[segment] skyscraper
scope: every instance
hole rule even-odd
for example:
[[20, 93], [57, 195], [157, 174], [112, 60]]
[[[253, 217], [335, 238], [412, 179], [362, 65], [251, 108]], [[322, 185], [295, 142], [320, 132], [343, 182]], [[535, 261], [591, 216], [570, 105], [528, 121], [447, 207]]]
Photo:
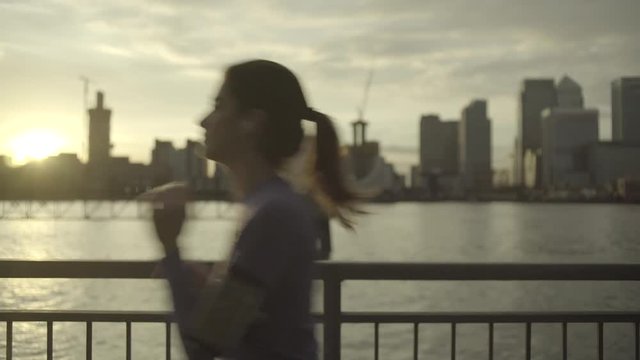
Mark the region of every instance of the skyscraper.
[[475, 100], [469, 105], [463, 109], [459, 132], [459, 166], [465, 189], [470, 190], [485, 190], [490, 188], [492, 183], [491, 154], [491, 126], [490, 121], [487, 115], [487, 102], [484, 100]]
[[199, 142], [191, 140], [187, 140], [186, 148], [183, 150], [185, 154], [186, 180], [194, 190], [201, 190], [205, 185], [207, 178], [207, 165], [206, 160], [202, 154], [202, 147]]
[[598, 109], [559, 108], [545, 110], [543, 114], [542, 181], [543, 185], [547, 188], [565, 189], [569, 188], [578, 189], [588, 187], [590, 183], [588, 168], [588, 145], [598, 142]]
[[623, 77], [612, 82], [612, 134], [613, 140], [629, 144], [640, 144], [640, 77]]
[[584, 99], [582, 89], [580, 85], [576, 81], [569, 77], [570, 76], [565, 75], [558, 83], [557, 87], [558, 105], [559, 108], [572, 109], [580, 109], [584, 108]]
[[154, 148], [152, 152], [151, 160], [152, 176], [153, 185], [157, 186], [171, 181], [175, 180], [174, 166], [176, 162], [176, 150], [170, 141], [163, 141], [156, 139]]
[[542, 128], [541, 123], [541, 114], [543, 110], [555, 107], [558, 103], [556, 87], [554, 79], [525, 79], [523, 83], [520, 98], [520, 115], [518, 124], [516, 156], [514, 167], [515, 172], [514, 177], [514, 181], [516, 185], [523, 185], [524, 177], [524, 165], [523, 167], [524, 154], [529, 150], [534, 152], [540, 150], [542, 144], [541, 139]]
[[101, 165], [107, 164], [110, 156], [111, 145], [110, 140], [110, 132], [111, 110], [104, 107], [104, 96], [103, 92], [99, 91], [96, 97], [96, 104], [95, 108], [89, 110], [89, 149], [88, 160], [90, 164]]
[[438, 115], [425, 115], [421, 117], [420, 126], [420, 164], [423, 175], [434, 173], [444, 174], [449, 175], [458, 173], [458, 121], [442, 121]]

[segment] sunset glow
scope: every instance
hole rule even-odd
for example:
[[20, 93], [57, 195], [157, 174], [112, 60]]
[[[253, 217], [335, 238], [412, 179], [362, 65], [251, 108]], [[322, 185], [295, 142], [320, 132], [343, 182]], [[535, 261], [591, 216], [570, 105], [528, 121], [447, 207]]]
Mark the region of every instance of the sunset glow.
[[10, 146], [12, 159], [14, 164], [18, 165], [26, 163], [30, 161], [41, 160], [47, 157], [58, 154], [65, 142], [63, 137], [51, 130], [39, 129], [29, 131], [18, 136], [13, 139]]

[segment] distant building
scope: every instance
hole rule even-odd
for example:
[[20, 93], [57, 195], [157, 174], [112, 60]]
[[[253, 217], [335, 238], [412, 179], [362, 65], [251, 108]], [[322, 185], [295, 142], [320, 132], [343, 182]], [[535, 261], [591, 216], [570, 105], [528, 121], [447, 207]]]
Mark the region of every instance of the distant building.
[[111, 145], [110, 138], [110, 126], [112, 111], [104, 107], [104, 96], [103, 92], [97, 92], [95, 108], [89, 110], [89, 148], [88, 161], [92, 164], [107, 164], [110, 156]]
[[580, 109], [584, 108], [584, 101], [583, 92], [581, 87], [576, 81], [569, 77], [570, 76], [565, 75], [557, 84], [557, 90], [558, 102], [557, 107], [561, 108]]
[[520, 113], [517, 132], [517, 141], [516, 145], [514, 169], [515, 170], [514, 179], [516, 185], [523, 185], [524, 169], [523, 163], [525, 154], [528, 150], [537, 151], [542, 147], [542, 137], [541, 114], [544, 109], [556, 107], [558, 103], [556, 87], [554, 79], [527, 79], [523, 81], [520, 97]]
[[640, 146], [627, 144], [620, 142], [600, 142], [591, 145], [588, 150], [588, 159], [591, 176], [593, 182], [597, 187], [604, 188], [614, 188], [619, 179], [640, 179]]
[[110, 197], [115, 198], [135, 196], [151, 188], [153, 184], [152, 181], [151, 167], [141, 164], [135, 163], [131, 163], [128, 157], [112, 157], [110, 166], [111, 170], [109, 187], [110, 191]]
[[347, 148], [350, 159], [351, 169], [356, 179], [362, 178], [368, 174], [373, 166], [375, 161], [380, 155], [380, 147], [378, 142], [367, 141], [366, 136], [366, 128], [368, 125], [364, 120], [359, 120], [352, 123], [353, 131], [353, 145]]
[[493, 175], [493, 187], [496, 188], [507, 188], [511, 186], [512, 184], [511, 177], [513, 172], [509, 169], [499, 169], [501, 170], [496, 170]]
[[425, 187], [425, 180], [421, 169], [419, 165], [413, 165], [415, 166], [411, 166], [410, 173], [410, 185], [409, 185], [411, 189], [424, 189]]
[[151, 158], [151, 169], [153, 186], [157, 186], [174, 180], [174, 173], [173, 165], [175, 162], [176, 154], [176, 150], [170, 141], [162, 141], [156, 139], [154, 149], [153, 147]]
[[541, 183], [542, 175], [542, 157], [541, 150], [527, 150], [524, 156], [523, 161], [523, 168], [524, 174], [522, 186], [528, 189], [533, 189], [538, 188]]
[[588, 169], [587, 152], [588, 145], [597, 142], [599, 137], [598, 128], [598, 109], [586, 110], [578, 108], [556, 108], [543, 111], [543, 115], [542, 174], [542, 183], [545, 188], [565, 189], [572, 188], [577, 189], [589, 187], [590, 181]]
[[26, 180], [30, 187], [29, 192], [34, 199], [71, 199], [81, 197], [82, 193], [84, 178], [84, 166], [80, 161], [76, 154], [63, 153], [58, 155], [47, 158], [39, 162], [29, 164], [24, 167], [25, 171], [23, 180]]
[[0, 155], [0, 199], [6, 199], [7, 197], [8, 182], [10, 181], [9, 176], [10, 178], [10, 172], [8, 159], [6, 156]]
[[130, 162], [128, 157], [112, 157], [110, 160], [110, 167], [109, 196], [112, 198], [116, 197], [121, 197], [125, 195], [125, 189], [127, 185], [128, 179], [128, 170]]
[[627, 144], [640, 144], [640, 77], [623, 77], [612, 82], [612, 136], [614, 141], [623, 142]]
[[460, 122], [459, 137], [459, 167], [465, 190], [471, 191], [486, 190], [492, 188], [491, 149], [491, 124], [487, 114], [487, 104], [485, 100], [475, 100], [462, 111], [462, 118]]
[[111, 110], [104, 107], [104, 94], [101, 92], [97, 92], [95, 108], [89, 109], [89, 144], [86, 188], [88, 197], [106, 197], [108, 194], [108, 187], [110, 156], [111, 147], [110, 136], [110, 132]]
[[197, 191], [205, 189], [207, 185], [208, 179], [206, 171], [207, 167], [206, 160], [201, 154], [200, 148], [200, 144], [188, 139], [185, 149], [176, 149], [170, 141], [166, 141], [156, 140], [154, 149], [152, 151], [152, 159], [151, 164], [152, 176], [154, 185], [158, 185], [172, 181], [183, 181], [188, 183], [193, 189]]
[[420, 167], [426, 177], [429, 174], [440, 174], [447, 175], [458, 174], [459, 170], [458, 163], [458, 153], [459, 149], [458, 142], [458, 121], [442, 121], [438, 115], [426, 115], [421, 117], [420, 124]]
[[347, 155], [344, 163], [347, 177], [355, 189], [370, 196], [387, 196], [395, 197], [404, 187], [403, 180], [396, 172], [393, 166], [387, 162], [380, 154], [380, 146], [378, 142], [369, 142], [366, 138], [366, 129], [367, 123], [361, 119], [353, 123], [353, 145], [346, 147]]
[[203, 150], [200, 143], [192, 140], [187, 140], [185, 149], [183, 149], [185, 161], [185, 176], [184, 181], [187, 181], [194, 190], [203, 190], [206, 186], [208, 176], [207, 175], [207, 161], [203, 154]]

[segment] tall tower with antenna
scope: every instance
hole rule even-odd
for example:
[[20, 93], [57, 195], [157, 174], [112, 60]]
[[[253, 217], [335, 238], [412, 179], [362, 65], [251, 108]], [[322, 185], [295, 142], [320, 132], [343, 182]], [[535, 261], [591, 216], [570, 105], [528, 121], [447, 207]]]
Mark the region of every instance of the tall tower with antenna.
[[[82, 110], [82, 124], [83, 136], [86, 136], [88, 133], [88, 124], [89, 120], [88, 115], [88, 105], [89, 87], [92, 81], [86, 76], [82, 75], [78, 77], [82, 84], [82, 99], [83, 103]], [[81, 145], [80, 158], [86, 162], [88, 159], [88, 153], [87, 138], [83, 138]]]
[[98, 91], [96, 95], [96, 104], [94, 108], [88, 110], [89, 114], [89, 130], [88, 145], [89, 143], [88, 160], [89, 164], [107, 164], [110, 157], [111, 144], [110, 141], [110, 130], [111, 110], [104, 107], [104, 94], [102, 91]]
[[89, 122], [88, 141], [88, 156], [87, 169], [88, 171], [87, 184], [90, 196], [101, 198], [108, 196], [109, 181], [111, 160], [111, 152], [110, 129], [112, 111], [105, 107], [104, 98], [104, 92], [98, 91], [96, 95], [96, 103], [94, 108], [88, 109]]
[[353, 131], [353, 144], [349, 148], [352, 170], [356, 179], [360, 179], [369, 174], [380, 154], [379, 143], [368, 141], [366, 135], [366, 131], [368, 123], [364, 118], [373, 76], [373, 70], [371, 70], [368, 75], [364, 88], [363, 99], [358, 109], [358, 119], [352, 123]]
[[353, 131], [353, 147], [360, 147], [365, 145], [366, 141], [366, 131], [367, 123], [364, 118], [364, 114], [367, 105], [369, 92], [371, 85], [373, 74], [373, 70], [371, 70], [368, 75], [364, 90], [362, 102], [358, 109], [358, 119], [352, 123]]

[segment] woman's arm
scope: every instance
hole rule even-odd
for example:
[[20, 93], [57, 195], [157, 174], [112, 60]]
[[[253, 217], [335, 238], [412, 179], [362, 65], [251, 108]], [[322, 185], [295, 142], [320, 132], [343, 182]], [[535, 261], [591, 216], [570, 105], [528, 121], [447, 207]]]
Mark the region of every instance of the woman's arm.
[[214, 349], [204, 346], [189, 335], [189, 330], [193, 309], [196, 305], [202, 285], [192, 275], [191, 269], [181, 259], [177, 247], [172, 251], [167, 253], [165, 258], [161, 262], [166, 278], [170, 286], [174, 309], [174, 314], [187, 355], [190, 360], [211, 359], [220, 353]]
[[192, 340], [188, 335], [189, 323], [192, 310], [196, 303], [202, 285], [194, 275], [188, 265], [182, 261], [177, 244], [177, 240], [185, 220], [185, 209], [184, 204], [173, 204], [168, 207], [166, 203], [154, 210], [153, 217], [156, 233], [165, 253], [165, 257], [161, 262], [164, 274], [169, 283], [174, 307], [174, 314], [186, 352], [190, 360], [212, 359], [218, 352]]
[[[167, 227], [173, 228], [172, 223], [177, 223], [175, 219], [168, 219], [164, 209], [154, 214], [154, 219], [166, 256], [161, 262], [164, 274], [169, 283], [174, 307], [174, 314], [186, 352], [190, 360], [211, 359], [215, 356], [228, 353], [237, 347], [249, 327], [259, 316], [259, 309], [264, 297], [264, 290], [262, 284], [254, 279], [250, 274], [246, 274], [241, 271], [233, 271], [225, 275], [222, 279], [200, 278], [194, 276], [193, 264], [183, 262], [175, 241], [165, 235], [178, 233], [167, 229]], [[173, 217], [181, 215], [173, 213]]]

